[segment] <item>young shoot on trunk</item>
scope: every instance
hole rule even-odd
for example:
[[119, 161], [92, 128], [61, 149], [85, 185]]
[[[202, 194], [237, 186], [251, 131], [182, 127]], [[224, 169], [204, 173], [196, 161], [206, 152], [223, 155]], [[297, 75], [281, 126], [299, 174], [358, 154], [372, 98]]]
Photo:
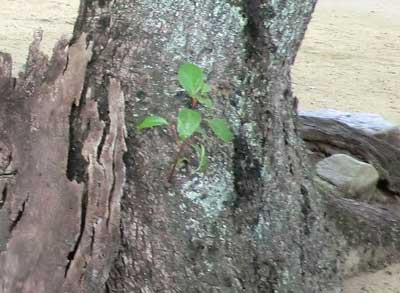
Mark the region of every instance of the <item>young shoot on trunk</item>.
[[[192, 109], [184, 108], [179, 109], [176, 122], [173, 128], [176, 132], [178, 138], [177, 145], [177, 152], [176, 157], [173, 163], [171, 171], [168, 177], [168, 182], [171, 182], [178, 166], [181, 163], [188, 160], [183, 156], [190, 146], [194, 149], [197, 156], [198, 166], [195, 172], [204, 172], [207, 170], [208, 160], [206, 149], [204, 145], [200, 143], [195, 144], [198, 133], [203, 136], [207, 141], [207, 132], [201, 127], [204, 123], [212, 132], [215, 136], [224, 142], [230, 142], [233, 138], [233, 134], [226, 119], [216, 118], [213, 117], [211, 111], [213, 108], [214, 104], [208, 94], [211, 90], [210, 86], [204, 82], [205, 77], [202, 69], [196, 65], [189, 63], [183, 63], [178, 70], [178, 78], [179, 82], [191, 100]], [[137, 126], [139, 130], [169, 125], [168, 120], [160, 116], [153, 115], [149, 115]], [[199, 104], [205, 107], [207, 119], [202, 119], [202, 115], [199, 111], [195, 110]]]

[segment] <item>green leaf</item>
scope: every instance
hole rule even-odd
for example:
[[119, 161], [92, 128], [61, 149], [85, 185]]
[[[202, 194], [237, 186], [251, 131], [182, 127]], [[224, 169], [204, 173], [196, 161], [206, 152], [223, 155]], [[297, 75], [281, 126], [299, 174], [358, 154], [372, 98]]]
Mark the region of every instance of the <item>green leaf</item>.
[[178, 115], [177, 124], [177, 132], [179, 136], [179, 138], [183, 141], [187, 139], [199, 128], [201, 121], [201, 115], [199, 112], [192, 110], [184, 108], [179, 111]]
[[208, 159], [204, 145], [200, 144], [199, 145], [195, 145], [194, 148], [196, 152], [196, 154], [198, 158], [199, 164], [198, 162], [198, 167], [195, 171], [205, 172], [208, 167]]
[[228, 142], [232, 140], [233, 139], [233, 135], [231, 131], [227, 122], [223, 119], [211, 119], [213, 120], [209, 120], [208, 123], [211, 129], [218, 138], [226, 142]]
[[178, 71], [178, 79], [180, 84], [191, 97], [195, 96], [203, 87], [204, 83], [204, 76], [203, 72], [201, 68], [193, 64], [189, 63], [185, 63], [180, 66], [180, 67]]
[[201, 94], [204, 94], [202, 95], [209, 93], [211, 90], [211, 86], [205, 83], [204, 82], [201, 88]]
[[194, 97], [198, 102], [204, 106], [209, 107], [207, 108], [212, 108], [214, 104], [213, 105], [213, 101], [210, 98], [199, 95], [198, 95]]
[[203, 137], [207, 135], [206, 131], [201, 127], [199, 127], [195, 132], [203, 136]]
[[153, 116], [148, 116], [139, 124], [137, 128], [140, 130], [157, 126], [163, 125], [167, 125], [169, 124], [167, 120], [162, 117], [151, 115]]

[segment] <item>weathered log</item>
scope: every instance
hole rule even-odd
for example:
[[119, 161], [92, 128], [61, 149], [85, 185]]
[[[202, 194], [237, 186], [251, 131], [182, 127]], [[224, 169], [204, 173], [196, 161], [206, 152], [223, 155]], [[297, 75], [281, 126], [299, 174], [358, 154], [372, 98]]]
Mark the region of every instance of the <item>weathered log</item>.
[[322, 154], [326, 156], [337, 153], [345, 153], [371, 164], [378, 170], [381, 178], [381, 186], [386, 188], [396, 194], [400, 194], [400, 148], [384, 140], [373, 135], [351, 127], [335, 120], [300, 115], [298, 126], [299, 132], [306, 144], [309, 150]]
[[[366, 271], [380, 268], [389, 263], [400, 261], [400, 208], [396, 199], [391, 199], [391, 204], [382, 204], [361, 202], [350, 198], [320, 179], [315, 178], [319, 192], [325, 195], [326, 205], [326, 215], [335, 226], [342, 234], [342, 249], [344, 253], [343, 266], [344, 276], [350, 276], [360, 271]], [[381, 188], [387, 189], [396, 194], [400, 194], [400, 168], [399, 164], [400, 150], [392, 141], [385, 140], [385, 135], [376, 135], [352, 127], [332, 119], [299, 115], [298, 120], [298, 129], [309, 150], [320, 157], [325, 157], [339, 153], [347, 154], [374, 165], [381, 177]]]
[[[84, 86], [85, 74], [90, 55], [84, 34], [71, 46], [66, 39], [57, 43], [50, 61], [39, 49], [41, 35], [38, 31], [30, 48], [25, 72], [20, 74], [18, 80], [11, 77], [11, 57], [5, 53], [0, 55], [0, 292], [81, 292], [83, 282], [97, 292], [98, 280], [105, 282], [108, 277], [107, 264], [111, 263], [115, 249], [118, 245], [119, 221], [120, 199], [124, 177], [122, 158], [125, 146], [124, 137], [124, 101], [118, 81], [111, 79], [108, 88], [108, 97], [114, 101], [109, 108], [110, 125], [106, 134], [104, 124], [98, 116], [96, 101], [78, 104], [80, 97], [85, 94]], [[82, 110], [80, 117], [85, 126], [86, 140], [80, 145], [83, 159], [87, 161], [86, 183], [70, 178], [68, 169], [73, 163], [69, 155], [71, 146], [70, 119], [71, 108], [78, 108]], [[98, 268], [95, 282], [84, 273], [93, 266]]]
[[387, 208], [347, 198], [336, 190], [320, 187], [325, 184], [320, 182], [317, 185], [320, 192], [325, 195], [326, 205], [326, 215], [330, 222], [334, 223], [334, 229], [341, 231], [342, 235], [336, 231], [336, 233], [340, 239], [343, 262], [342, 268], [344, 277], [348, 277], [363, 271], [369, 271], [383, 268], [386, 264], [397, 263], [400, 261], [400, 219], [399, 206]]

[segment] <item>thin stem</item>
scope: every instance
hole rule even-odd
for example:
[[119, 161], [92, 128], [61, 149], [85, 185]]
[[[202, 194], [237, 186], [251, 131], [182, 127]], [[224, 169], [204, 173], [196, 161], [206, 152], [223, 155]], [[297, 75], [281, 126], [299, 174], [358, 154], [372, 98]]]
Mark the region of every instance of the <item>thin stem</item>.
[[192, 108], [195, 108], [197, 104], [197, 99], [193, 98], [192, 99]]
[[170, 130], [172, 130], [173, 135], [175, 139], [176, 144], [179, 145], [179, 139], [176, 128], [174, 124], [171, 124], [170, 126]]
[[171, 183], [173, 177], [176, 171], [176, 168], [178, 164], [180, 158], [181, 158], [184, 148], [187, 144], [188, 140], [185, 141], [181, 143], [177, 152], [175, 160], [167, 181], [169, 182], [167, 183]]

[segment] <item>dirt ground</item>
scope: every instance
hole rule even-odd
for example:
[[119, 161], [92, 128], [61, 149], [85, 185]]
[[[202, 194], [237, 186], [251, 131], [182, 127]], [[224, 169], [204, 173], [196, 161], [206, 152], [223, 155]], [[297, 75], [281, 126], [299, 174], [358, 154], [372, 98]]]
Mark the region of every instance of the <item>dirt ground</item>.
[[327, 107], [348, 111], [370, 112], [379, 114], [396, 124], [400, 124], [400, 84], [399, 80], [400, 72], [400, 1], [396, 0], [319, 0], [318, 4], [293, 70], [294, 91], [300, 100], [300, 109], [315, 109]]
[[[400, 126], [400, 0], [320, 0], [293, 70], [294, 91], [300, 100], [300, 109], [309, 110], [329, 107], [341, 110], [377, 113]], [[48, 53], [61, 34], [70, 35], [79, 4], [79, 0], [0, 0], [0, 50], [12, 53], [15, 64], [14, 76], [20, 70], [25, 62], [27, 49], [32, 39], [33, 30], [40, 27], [45, 31], [43, 45], [43, 49]], [[362, 274], [346, 281], [344, 293], [400, 293], [400, 265], [392, 265], [381, 271]]]
[[13, 73], [16, 77], [26, 60], [26, 56], [29, 45], [31, 43], [34, 30], [40, 28], [44, 29], [44, 36], [42, 44], [42, 48], [47, 54], [51, 53], [55, 41], [59, 39], [62, 34], [71, 35], [79, 4], [79, 0], [0, 0], [0, 51], [11, 53], [14, 61], [14, 69]]

